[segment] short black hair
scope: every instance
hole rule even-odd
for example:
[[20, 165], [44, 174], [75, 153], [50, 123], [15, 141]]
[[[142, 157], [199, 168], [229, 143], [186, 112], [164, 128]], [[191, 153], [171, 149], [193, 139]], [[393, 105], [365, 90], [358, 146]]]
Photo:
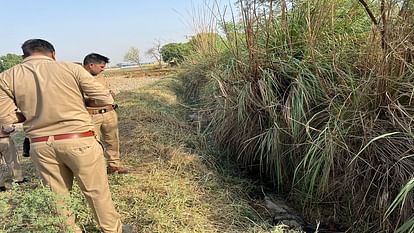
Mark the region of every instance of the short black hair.
[[23, 57], [27, 57], [32, 55], [32, 54], [36, 52], [45, 54], [46, 55], [47, 53], [51, 53], [55, 52], [54, 46], [49, 42], [45, 40], [41, 39], [32, 39], [25, 41], [21, 47], [23, 52]]
[[95, 53], [90, 53], [85, 57], [83, 61], [83, 65], [94, 64], [98, 64], [109, 63], [109, 58], [105, 56]]

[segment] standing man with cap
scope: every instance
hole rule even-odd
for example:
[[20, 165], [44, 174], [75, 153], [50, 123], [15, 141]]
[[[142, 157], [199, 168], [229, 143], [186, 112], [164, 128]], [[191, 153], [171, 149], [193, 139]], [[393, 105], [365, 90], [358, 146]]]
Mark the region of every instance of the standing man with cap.
[[[117, 105], [111, 104], [104, 106], [97, 107], [91, 106], [87, 103], [87, 110], [91, 115], [95, 128], [95, 132], [103, 141], [105, 145], [105, 155], [108, 164], [107, 169], [107, 173], [110, 174], [114, 173], [123, 174], [128, 173], [128, 170], [121, 165], [120, 157], [119, 142], [118, 117], [115, 109]], [[110, 85], [106, 78], [102, 73], [105, 69], [107, 63], [109, 63], [109, 58], [96, 53], [91, 53], [84, 58], [83, 65], [86, 70], [100, 83], [110, 90]], [[115, 93], [111, 91], [112, 96], [115, 96]]]
[[[0, 125], [6, 125], [18, 122], [23, 122], [23, 128], [31, 143], [30, 156], [37, 169], [44, 184], [49, 186], [54, 192], [63, 196], [68, 195], [75, 176], [79, 184], [80, 188], [89, 204], [95, 217], [102, 231], [106, 233], [112, 233], [131, 232], [130, 226], [122, 226], [120, 216], [114, 208], [108, 182], [102, 148], [94, 136], [92, 120], [84, 105], [84, 94], [88, 94], [90, 106], [105, 106], [113, 103], [113, 99], [109, 91], [102, 85], [95, 81], [91, 75], [80, 66], [72, 63], [60, 62], [55, 62], [55, 50], [52, 44], [42, 39], [33, 39], [25, 41], [22, 47], [24, 61], [0, 74]], [[81, 231], [75, 227], [73, 215], [69, 215], [67, 222], [79, 232]], [[20, 109], [22, 114], [18, 114], [16, 109]]]

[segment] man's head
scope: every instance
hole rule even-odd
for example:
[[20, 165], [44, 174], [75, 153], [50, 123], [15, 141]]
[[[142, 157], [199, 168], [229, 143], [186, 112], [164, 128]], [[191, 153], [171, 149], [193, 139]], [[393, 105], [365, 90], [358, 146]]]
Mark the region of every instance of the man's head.
[[105, 67], [108, 62], [109, 64], [109, 58], [99, 54], [95, 53], [90, 53], [92, 54], [89, 54], [84, 58], [83, 65], [86, 70], [93, 75], [97, 75], [106, 69], [105, 68]]
[[26, 41], [25, 41], [21, 47], [23, 52], [23, 58], [24, 58], [35, 55], [42, 55], [50, 57], [54, 59], [55, 59], [55, 50], [52, 44], [47, 41], [40, 39], [31, 39]]

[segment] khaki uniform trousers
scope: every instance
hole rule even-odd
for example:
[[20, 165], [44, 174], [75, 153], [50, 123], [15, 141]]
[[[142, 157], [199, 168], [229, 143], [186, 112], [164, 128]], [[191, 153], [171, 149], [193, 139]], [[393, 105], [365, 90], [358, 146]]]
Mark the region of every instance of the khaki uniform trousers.
[[[62, 195], [62, 197], [67, 196], [72, 188], [73, 182], [73, 178], [76, 177], [79, 183], [80, 188], [91, 208], [95, 218], [104, 233], [118, 233], [122, 232], [122, 224], [119, 215], [114, 207], [109, 187], [102, 147], [95, 137], [87, 137], [75, 139], [54, 140], [52, 135], [47, 142], [39, 142], [31, 144], [30, 155], [39, 172], [44, 184], [49, 186], [54, 192]], [[74, 226], [74, 217], [67, 212], [69, 218], [67, 223]]]
[[102, 140], [105, 146], [105, 157], [109, 166], [119, 167], [121, 166], [120, 161], [119, 140], [118, 119], [116, 111], [113, 110], [108, 112], [100, 114], [92, 114], [92, 118], [94, 125], [95, 130], [95, 134], [99, 136], [97, 137]]
[[[0, 162], [2, 158], [3, 158], [8, 168], [9, 172], [13, 176], [15, 181], [22, 181], [23, 179], [23, 175], [21, 165], [20, 165], [13, 140], [8, 137], [2, 137], [4, 138], [0, 138]], [[6, 173], [2, 171], [0, 171], [0, 186], [5, 186], [5, 179]]]

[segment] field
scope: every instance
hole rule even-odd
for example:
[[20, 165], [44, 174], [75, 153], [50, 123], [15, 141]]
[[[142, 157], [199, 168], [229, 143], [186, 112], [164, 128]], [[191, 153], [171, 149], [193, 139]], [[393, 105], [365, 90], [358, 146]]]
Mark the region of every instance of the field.
[[[110, 186], [117, 209], [120, 213], [124, 222], [133, 225], [137, 232], [282, 232], [283, 226], [271, 227], [271, 218], [262, 201], [252, 199], [252, 194], [259, 192], [250, 180], [240, 176], [240, 172], [229, 164], [220, 161], [222, 157], [203, 136], [197, 133], [197, 129], [190, 120], [188, 109], [183, 106], [179, 96], [181, 85], [180, 81], [171, 76], [154, 78], [126, 77], [114, 75], [109, 78], [114, 90], [118, 93], [116, 99], [119, 106], [119, 126], [121, 138], [121, 158], [124, 164], [132, 170], [130, 175], [110, 175]], [[52, 193], [42, 186], [29, 159], [22, 158], [26, 174], [32, 180], [31, 184], [10, 187], [10, 179], [7, 186], [11, 190], [0, 194], [0, 232], [56, 232], [64, 228], [62, 221], [56, 214], [55, 198]], [[78, 225], [86, 232], [99, 232], [77, 186], [75, 186], [73, 194], [68, 203], [76, 214]], [[12, 136], [21, 149], [22, 132], [17, 132]]]
[[116, 68], [106, 69], [105, 73], [107, 77], [112, 77], [133, 78], [140, 78], [157, 77], [164, 76], [175, 73], [176, 69], [171, 68], [167, 67], [160, 68], [156, 67], [135, 67], [131, 68]]

